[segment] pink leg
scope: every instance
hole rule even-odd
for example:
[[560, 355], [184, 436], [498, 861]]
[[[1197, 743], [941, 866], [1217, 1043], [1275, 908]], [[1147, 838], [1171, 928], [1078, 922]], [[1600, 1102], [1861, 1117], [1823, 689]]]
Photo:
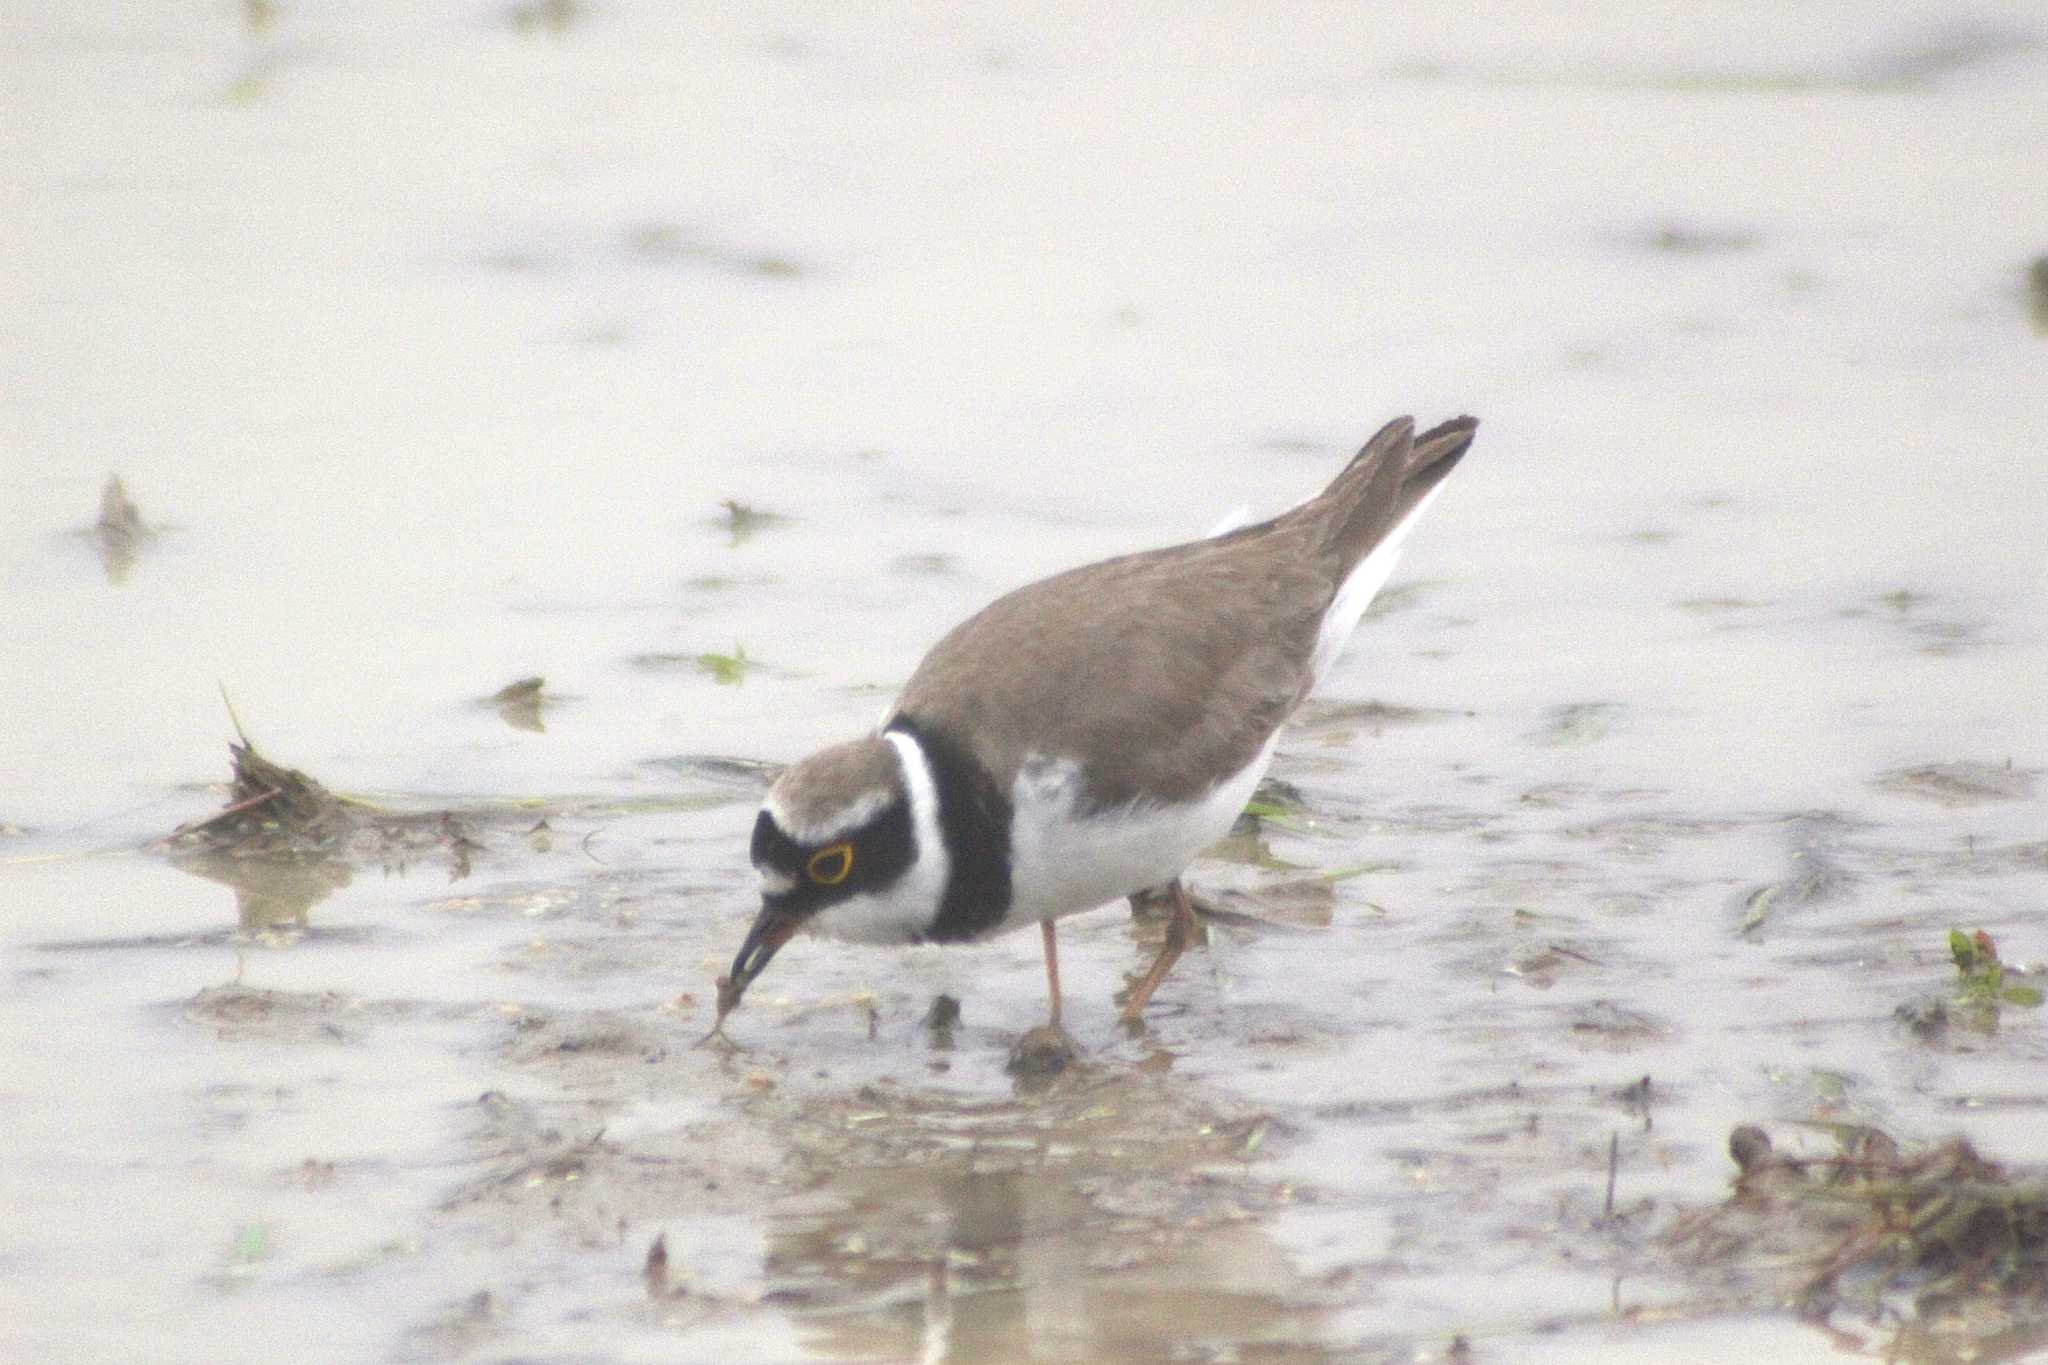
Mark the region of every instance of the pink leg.
[[1195, 935], [1197, 928], [1194, 912], [1181, 881], [1177, 877], [1167, 886], [1175, 906], [1168, 924], [1164, 944], [1159, 955], [1145, 976], [1132, 991], [1121, 1017], [1122, 1023], [1131, 1024], [1138, 1020], [1146, 1004]]
[[1047, 919], [1041, 922], [1042, 937], [1051, 1007], [1050, 1023], [1057, 1027], [1061, 1018], [1062, 996], [1059, 978], [1054, 920]]

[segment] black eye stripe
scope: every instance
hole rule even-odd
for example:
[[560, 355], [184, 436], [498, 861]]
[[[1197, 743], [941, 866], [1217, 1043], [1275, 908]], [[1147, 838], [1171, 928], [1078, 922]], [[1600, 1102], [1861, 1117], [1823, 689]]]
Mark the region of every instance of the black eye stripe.
[[802, 865], [803, 857], [802, 848], [784, 833], [765, 808], [758, 814], [750, 845], [750, 856], [753, 863], [782, 870], [793, 871]]
[[[856, 832], [820, 845], [804, 845], [791, 838], [765, 809], [757, 815], [749, 850], [754, 865], [789, 878], [795, 884], [768, 897], [784, 913], [802, 919], [857, 895], [883, 890], [897, 882], [915, 859], [916, 845], [907, 800], [897, 799]], [[845, 867], [826, 866], [823, 871], [839, 871], [836, 879], [826, 880], [812, 873], [811, 862], [845, 844]]]

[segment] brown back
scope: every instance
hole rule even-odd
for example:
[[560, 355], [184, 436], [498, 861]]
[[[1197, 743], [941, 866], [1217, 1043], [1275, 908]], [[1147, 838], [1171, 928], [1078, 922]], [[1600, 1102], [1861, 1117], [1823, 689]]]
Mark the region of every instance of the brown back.
[[1097, 808], [1123, 805], [1145, 794], [1187, 800], [1242, 769], [1307, 695], [1310, 660], [1323, 617], [1346, 574], [1436, 486], [1469, 446], [1476, 423], [1463, 417], [1414, 439], [1409, 418], [1384, 427], [1321, 495], [1274, 519], [1219, 537], [1089, 564], [1015, 590], [955, 627], [929, 652], [904, 689], [895, 710], [947, 733], [971, 751], [1004, 791], [1029, 753], [1055, 760], [1092, 756], [1082, 770], [1088, 799]]

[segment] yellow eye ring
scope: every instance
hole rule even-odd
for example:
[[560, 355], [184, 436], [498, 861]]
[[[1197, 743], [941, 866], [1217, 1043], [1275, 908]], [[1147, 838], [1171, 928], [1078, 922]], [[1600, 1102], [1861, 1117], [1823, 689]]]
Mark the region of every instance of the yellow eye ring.
[[852, 868], [854, 858], [853, 845], [849, 842], [840, 842], [819, 851], [810, 857], [806, 865], [807, 872], [812, 880], [822, 885], [835, 885], [846, 879]]

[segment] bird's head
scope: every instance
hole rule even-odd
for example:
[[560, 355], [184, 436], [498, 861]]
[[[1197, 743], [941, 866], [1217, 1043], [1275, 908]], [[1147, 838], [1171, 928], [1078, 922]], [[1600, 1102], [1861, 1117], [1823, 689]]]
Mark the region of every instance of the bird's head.
[[[930, 836], [935, 827], [928, 781], [912, 740], [885, 733], [822, 750], [783, 772], [770, 790], [753, 830], [750, 854], [761, 884], [762, 906], [719, 990], [721, 1019], [785, 943], [800, 929], [855, 941], [897, 943], [918, 941], [936, 919], [945, 885], [946, 855]], [[906, 756], [916, 761], [918, 782], [906, 777]]]

